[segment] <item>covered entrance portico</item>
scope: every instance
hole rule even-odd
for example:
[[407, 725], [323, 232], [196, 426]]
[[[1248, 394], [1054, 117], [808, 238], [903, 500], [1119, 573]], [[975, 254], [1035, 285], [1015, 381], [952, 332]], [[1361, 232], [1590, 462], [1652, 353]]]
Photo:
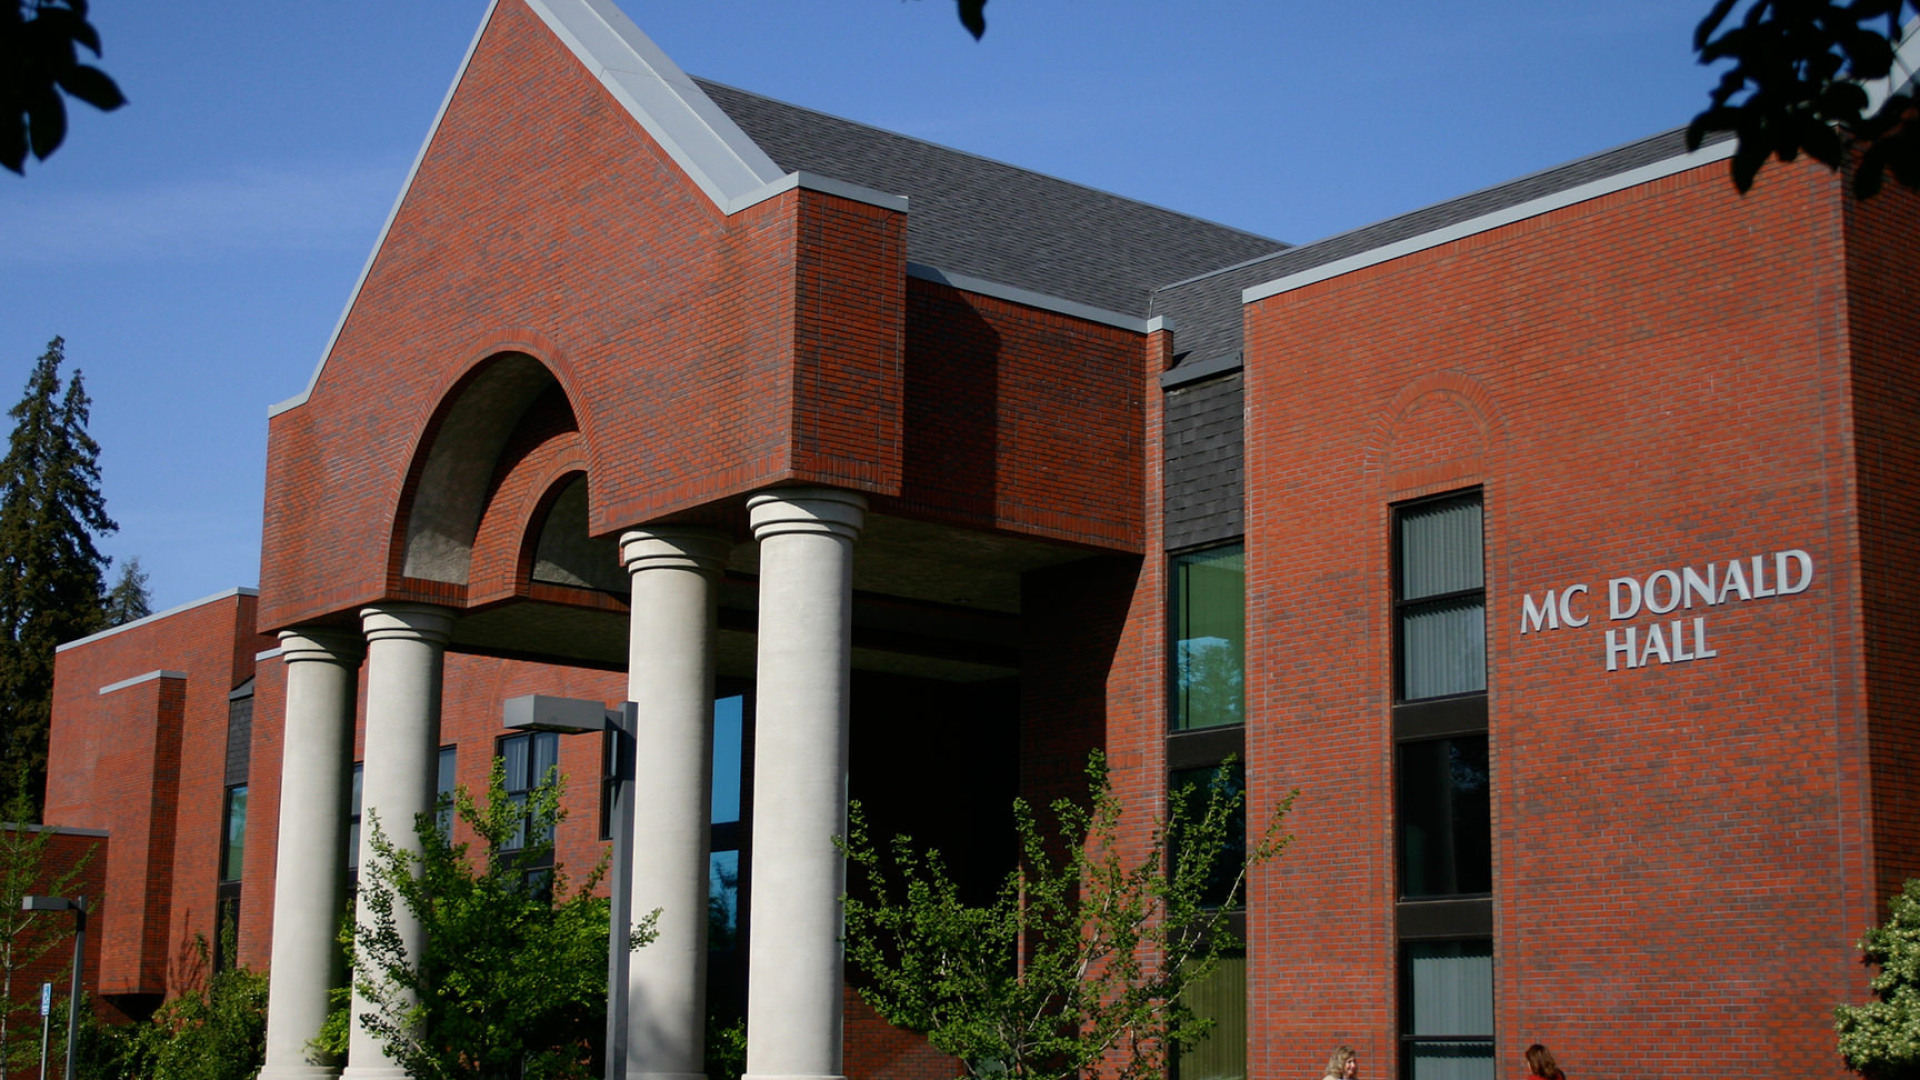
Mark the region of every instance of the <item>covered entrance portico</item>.
[[[1032, 576], [1100, 555], [1137, 557], [1143, 546], [1148, 381], [1169, 358], [1163, 325], [911, 264], [905, 197], [782, 166], [612, 7], [597, 0], [497, 0], [308, 390], [272, 413], [259, 626], [281, 634], [287, 696], [266, 1080], [305, 1080], [334, 1072], [308, 1055], [339, 977], [335, 933], [346, 890], [347, 801], [359, 698], [365, 697], [361, 812], [407, 843], [405, 823], [433, 809], [449, 657], [465, 653], [620, 671], [637, 709], [633, 911], [659, 910], [658, 938], [631, 958], [626, 1076], [686, 1080], [702, 1075], [707, 990], [713, 715], [716, 680], [745, 680], [753, 691], [746, 952], [747, 1075], [822, 1080], [844, 1074], [840, 894], [850, 755], [893, 746], [852, 783], [908, 807], [897, 765], [968, 709], [981, 734], [958, 760], [989, 762], [983, 782], [948, 773], [945, 786], [1003, 806], [1015, 787], [1014, 753]], [[345, 1074], [353, 1080], [399, 1075], [379, 1038], [355, 1024]], [[1067, 676], [1101, 694], [1097, 670]], [[878, 718], [861, 732], [862, 695]]]

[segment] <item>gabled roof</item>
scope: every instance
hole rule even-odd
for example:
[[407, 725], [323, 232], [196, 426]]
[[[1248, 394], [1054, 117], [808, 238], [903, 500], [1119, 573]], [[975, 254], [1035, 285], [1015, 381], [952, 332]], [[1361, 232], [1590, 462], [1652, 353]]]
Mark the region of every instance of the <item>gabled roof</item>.
[[1146, 318], [1149, 295], [1161, 284], [1284, 249], [1278, 241], [973, 155], [778, 101], [711, 81], [693, 80], [784, 171], [816, 174], [908, 197], [908, 257], [913, 262], [1123, 314]]
[[1169, 284], [1155, 295], [1153, 314], [1168, 316], [1178, 329], [1177, 345], [1185, 357], [1164, 382], [1177, 383], [1233, 368], [1243, 346], [1241, 306], [1248, 302], [1668, 175], [1730, 156], [1733, 146], [1730, 135], [1712, 139], [1698, 151], [1686, 151], [1684, 129], [1675, 129], [1318, 241]]

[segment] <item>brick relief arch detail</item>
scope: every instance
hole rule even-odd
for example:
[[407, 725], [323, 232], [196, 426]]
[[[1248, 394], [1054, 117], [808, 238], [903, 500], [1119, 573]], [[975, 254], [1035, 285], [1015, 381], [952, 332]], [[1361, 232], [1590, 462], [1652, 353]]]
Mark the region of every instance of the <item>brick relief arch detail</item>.
[[554, 502], [576, 478], [590, 475], [583, 440], [576, 432], [553, 436], [520, 459], [498, 483], [484, 513], [475, 539], [468, 602], [472, 606], [526, 594], [540, 531]]
[[1502, 419], [1498, 404], [1483, 383], [1459, 370], [1441, 370], [1426, 373], [1405, 384], [1376, 418], [1365, 448], [1365, 472], [1391, 499], [1407, 498], [1475, 483], [1485, 476]]
[[552, 339], [536, 331], [516, 328], [476, 334], [461, 352], [465, 361], [449, 368], [425, 407], [411, 422], [413, 437], [405, 479], [393, 502], [387, 565], [390, 591], [411, 596], [425, 587], [437, 593], [436, 602], [465, 602], [472, 573], [473, 545], [507, 448], [531, 408], [556, 391], [567, 414], [564, 426], [576, 433], [586, 459], [592, 458], [593, 432], [583, 424], [575, 375], [563, 351]]

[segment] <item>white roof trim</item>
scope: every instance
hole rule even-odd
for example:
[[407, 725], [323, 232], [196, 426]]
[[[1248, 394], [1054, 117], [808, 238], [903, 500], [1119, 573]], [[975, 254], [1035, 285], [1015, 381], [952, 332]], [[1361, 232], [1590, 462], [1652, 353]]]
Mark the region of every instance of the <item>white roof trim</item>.
[[277, 658], [282, 655], [284, 651], [284, 647], [276, 647], [269, 649], [257, 652], [254, 657], [256, 663], [264, 662], [273, 659]]
[[1904, 25], [1902, 41], [1897, 47], [1892, 70], [1888, 77], [1863, 84], [1869, 102], [1862, 115], [1870, 116], [1878, 111], [1891, 95], [1916, 79], [1916, 74], [1920, 72], [1920, 17]]
[[610, 0], [527, 0], [528, 5], [720, 208], [782, 176], [782, 170], [711, 99]]
[[97, 641], [139, 627], [156, 622], [201, 606], [239, 596], [255, 597], [259, 595], [257, 587], [236, 587], [125, 623], [97, 633], [58, 645], [55, 651], [61, 652]]
[[[530, 7], [568, 49], [650, 135], [723, 213], [731, 215], [797, 186], [904, 212], [907, 198], [808, 173], [786, 173], [610, 0], [525, 0]], [[269, 419], [305, 403], [312, 394], [454, 96], [499, 3], [491, 1], [385, 221], [306, 387], [297, 395], [268, 407]]]
[[1143, 334], [1174, 328], [1172, 321], [1164, 316], [1147, 318], [1116, 313], [1079, 302], [984, 279], [945, 271], [926, 265], [909, 262], [906, 269], [908, 277], [944, 284], [963, 291], [991, 297], [1096, 323]]
[[1716, 144], [1557, 192], [1291, 274], [1242, 290], [1242, 303], [1251, 303], [1496, 228], [1731, 157], [1738, 143], [1729, 139]]
[[905, 213], [908, 208], [908, 196], [889, 194], [848, 182], [807, 172], [793, 172], [785, 175], [731, 201], [724, 209], [730, 216], [784, 192], [797, 189], [816, 191], [883, 208]]
[[128, 687], [163, 678], [184, 680], [188, 678], [187, 672], [159, 669], [100, 687], [97, 693], [103, 696]]

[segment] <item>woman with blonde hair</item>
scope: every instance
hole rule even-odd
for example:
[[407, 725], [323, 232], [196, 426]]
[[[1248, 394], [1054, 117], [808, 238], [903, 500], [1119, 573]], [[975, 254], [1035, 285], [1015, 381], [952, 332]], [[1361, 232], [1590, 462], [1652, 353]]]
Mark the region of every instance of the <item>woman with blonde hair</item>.
[[1357, 1052], [1349, 1046], [1341, 1045], [1334, 1050], [1327, 1063], [1322, 1080], [1354, 1080], [1358, 1075]]
[[1531, 1076], [1540, 1080], [1566, 1080], [1553, 1055], [1544, 1045], [1536, 1043], [1529, 1046], [1524, 1053]]

